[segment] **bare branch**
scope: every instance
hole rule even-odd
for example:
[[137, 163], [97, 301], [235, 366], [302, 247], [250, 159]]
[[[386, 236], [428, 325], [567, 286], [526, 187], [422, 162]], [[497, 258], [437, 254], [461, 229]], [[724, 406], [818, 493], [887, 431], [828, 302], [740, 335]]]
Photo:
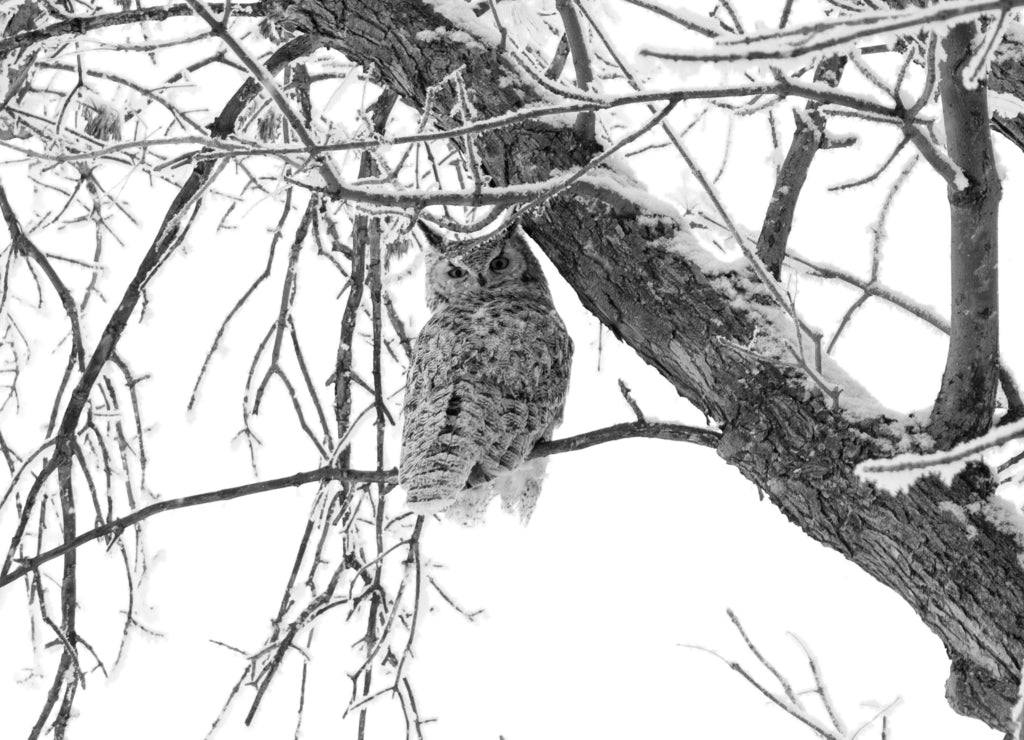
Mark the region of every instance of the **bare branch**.
[[[791, 144], [778, 176], [759, 236], [756, 252], [775, 279], [779, 279], [798, 200], [812, 162], [818, 150], [825, 140], [825, 118], [819, 111], [820, 105], [814, 102], [808, 102], [803, 113], [796, 116], [796, 127]], [[835, 87], [839, 84], [846, 61], [846, 57], [834, 56], [820, 62], [815, 70], [813, 81]]]

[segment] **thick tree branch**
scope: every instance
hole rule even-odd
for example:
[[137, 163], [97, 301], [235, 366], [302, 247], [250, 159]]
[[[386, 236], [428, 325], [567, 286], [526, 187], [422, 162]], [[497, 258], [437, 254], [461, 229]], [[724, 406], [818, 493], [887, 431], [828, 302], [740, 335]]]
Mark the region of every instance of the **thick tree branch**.
[[732, 38], [707, 51], [696, 52], [653, 49], [641, 49], [641, 54], [673, 61], [685, 62], [706, 61], [745, 61], [795, 58], [819, 52], [843, 48], [860, 39], [904, 32], [913, 33], [931, 24], [958, 22], [973, 23], [975, 17], [996, 12], [1004, 12], [1024, 4], [1024, 0], [978, 0], [974, 2], [945, 2], [935, 6], [920, 7], [903, 12], [874, 11], [838, 16], [782, 29]]

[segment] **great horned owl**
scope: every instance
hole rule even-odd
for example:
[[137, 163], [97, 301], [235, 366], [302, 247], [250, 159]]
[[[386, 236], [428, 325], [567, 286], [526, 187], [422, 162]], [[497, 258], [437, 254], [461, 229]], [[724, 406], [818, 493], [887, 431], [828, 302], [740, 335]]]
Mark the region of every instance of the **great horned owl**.
[[500, 494], [505, 511], [518, 511], [525, 523], [534, 509], [544, 472], [545, 460], [525, 460], [538, 441], [548, 439], [562, 419], [574, 346], [556, 309], [540, 265], [521, 238], [508, 231], [489, 239], [459, 243], [427, 231], [430, 244], [426, 257], [427, 304], [433, 313], [416, 340], [407, 377], [399, 481], [406, 491], [409, 508], [419, 513], [446, 511], [450, 517], [467, 524], [480, 521], [492, 497]]

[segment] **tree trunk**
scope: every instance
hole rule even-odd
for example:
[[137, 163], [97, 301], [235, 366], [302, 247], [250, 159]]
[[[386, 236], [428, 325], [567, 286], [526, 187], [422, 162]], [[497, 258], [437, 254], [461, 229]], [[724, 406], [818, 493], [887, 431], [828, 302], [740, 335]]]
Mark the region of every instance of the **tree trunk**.
[[939, 84], [949, 157], [960, 168], [962, 183], [947, 188], [950, 209], [951, 323], [949, 350], [940, 389], [928, 427], [940, 447], [948, 448], [964, 440], [984, 434], [992, 423], [998, 376], [999, 357], [998, 286], [998, 209], [1001, 191], [991, 139], [986, 83], [982, 81], [968, 87], [963, 72], [974, 55], [975, 23], [955, 25], [944, 39]]
[[[705, 275], [700, 268], [709, 258], [689, 259], [691, 238], [680, 221], [630, 201], [628, 189], [644, 190], [621, 173], [610, 173], [621, 185], [612, 204], [574, 192], [559, 196], [524, 220], [524, 226], [574, 288], [586, 307], [725, 430], [718, 453], [764, 491], [788, 518], [821, 543], [840, 552], [902, 596], [943, 641], [953, 662], [947, 693], [952, 707], [1002, 730], [1011, 730], [1024, 650], [1024, 550], [1017, 538], [994, 523], [993, 482], [986, 468], [971, 466], [948, 487], [935, 478], [922, 480], [903, 495], [891, 496], [859, 482], [852, 469], [859, 460], [892, 455], [901, 439], [886, 416], [862, 417], [837, 409], [773, 348], [785, 347], [780, 312], [750, 269]], [[361, 0], [357, 2], [299, 0], [285, 11], [284, 21], [298, 29], [323, 33], [412, 105], [423, 107], [427, 88], [460, 66], [478, 115], [488, 117], [540, 101], [546, 94], [496, 47], [498, 35], [472, 29], [472, 14], [457, 22], [477, 38], [473, 42], [453, 33], [456, 24], [433, 8], [454, 12], [463, 6], [411, 0]], [[586, 152], [565, 124], [533, 121], [484, 135], [478, 142], [484, 165], [496, 185], [535, 181], [581, 164]], [[444, 88], [435, 99], [432, 113], [440, 126], [452, 125], [453, 95]]]

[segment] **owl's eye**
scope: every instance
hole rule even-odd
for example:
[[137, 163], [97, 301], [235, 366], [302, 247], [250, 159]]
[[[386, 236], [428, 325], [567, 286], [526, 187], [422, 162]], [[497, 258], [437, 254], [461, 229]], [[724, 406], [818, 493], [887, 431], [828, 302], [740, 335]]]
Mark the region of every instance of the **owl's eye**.
[[467, 272], [462, 268], [457, 266], [453, 266], [447, 273], [450, 278], [456, 279], [460, 279], [466, 276]]
[[503, 256], [499, 256], [490, 262], [490, 268], [495, 271], [500, 271], [506, 269], [510, 263], [509, 259]]

